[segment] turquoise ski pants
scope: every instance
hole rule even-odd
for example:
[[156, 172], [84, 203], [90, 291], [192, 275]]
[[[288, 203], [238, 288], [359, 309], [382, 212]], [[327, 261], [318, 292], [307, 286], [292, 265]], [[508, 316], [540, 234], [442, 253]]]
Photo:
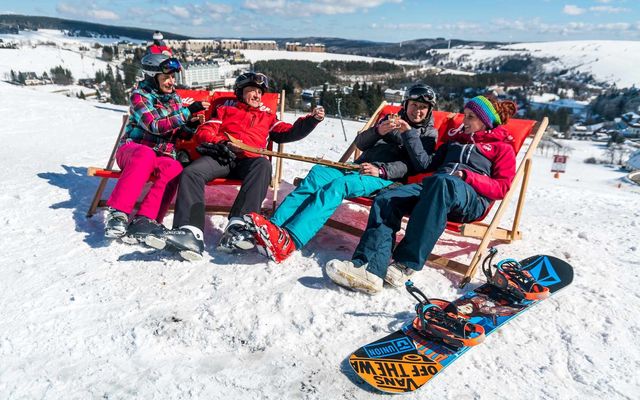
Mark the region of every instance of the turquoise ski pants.
[[366, 175], [362, 175], [357, 172], [349, 172], [325, 166], [315, 165], [296, 189], [287, 196], [279, 206], [272, 217], [271, 222], [288, 230], [297, 247], [301, 248], [308, 243], [322, 227], [340, 205], [344, 199], [363, 196], [368, 196], [394, 182], [389, 180]]

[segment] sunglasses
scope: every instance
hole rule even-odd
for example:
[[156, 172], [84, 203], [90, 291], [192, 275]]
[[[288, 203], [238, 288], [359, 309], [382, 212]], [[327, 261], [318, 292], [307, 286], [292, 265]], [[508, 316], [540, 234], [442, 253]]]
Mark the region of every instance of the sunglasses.
[[170, 58], [160, 63], [159, 67], [161, 72], [165, 74], [169, 74], [179, 72], [181, 71], [182, 67], [178, 59], [174, 58]]

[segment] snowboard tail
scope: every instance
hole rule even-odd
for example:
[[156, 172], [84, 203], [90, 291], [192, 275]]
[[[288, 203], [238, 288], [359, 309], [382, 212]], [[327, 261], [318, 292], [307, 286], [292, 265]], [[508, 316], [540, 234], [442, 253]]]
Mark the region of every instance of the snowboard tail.
[[[456, 347], [431, 336], [426, 336], [414, 326], [413, 321], [407, 323], [399, 330], [383, 338], [361, 347], [349, 356], [349, 363], [356, 374], [371, 386], [383, 392], [398, 393], [415, 391], [437, 375], [471, 347], [465, 346]], [[468, 292], [453, 302], [459, 314], [471, 322], [482, 326], [487, 336], [518, 315], [544, 300], [528, 301], [518, 301], [510, 294], [491, 284], [485, 284], [472, 291]], [[537, 255], [521, 261], [522, 269], [528, 271], [538, 283], [546, 287], [552, 295], [570, 284], [573, 279], [573, 268], [563, 260], [548, 255]]]

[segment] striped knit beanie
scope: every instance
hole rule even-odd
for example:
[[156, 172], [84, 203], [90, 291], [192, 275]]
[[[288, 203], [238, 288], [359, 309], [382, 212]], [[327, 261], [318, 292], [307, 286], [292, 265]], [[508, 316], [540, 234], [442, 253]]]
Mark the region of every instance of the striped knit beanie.
[[465, 109], [469, 109], [475, 113], [478, 118], [482, 121], [485, 126], [489, 129], [495, 128], [497, 126], [503, 124], [500, 117], [493, 105], [486, 97], [482, 96], [476, 96], [467, 102], [464, 107]]

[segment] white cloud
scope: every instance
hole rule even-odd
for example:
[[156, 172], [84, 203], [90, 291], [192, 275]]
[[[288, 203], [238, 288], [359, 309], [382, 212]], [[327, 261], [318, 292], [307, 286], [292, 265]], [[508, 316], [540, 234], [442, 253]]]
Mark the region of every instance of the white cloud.
[[565, 5], [563, 9], [563, 13], [570, 15], [580, 15], [587, 11], [586, 10], [586, 9], [578, 7], [579, 6], [573, 5]]
[[402, 2], [402, 0], [319, 0], [311, 1], [267, 0], [259, 2], [252, 0], [245, 0], [243, 4], [244, 8], [250, 10], [259, 10], [264, 13], [275, 14], [303, 16], [318, 15], [330, 15], [356, 13], [357, 12], [366, 13], [369, 9], [378, 7], [386, 3], [397, 4]]
[[175, 6], [167, 7], [162, 8], [171, 14], [179, 18], [186, 19], [187, 19], [191, 18], [191, 14], [187, 8], [173, 5]]
[[97, 10], [90, 10], [86, 13], [91, 17], [101, 20], [117, 20], [121, 18], [114, 12], [109, 10], [99, 10], [95, 9]]
[[56, 5], [56, 10], [59, 14], [79, 18], [88, 18], [100, 20], [119, 20], [120, 16], [115, 12], [110, 10], [100, 9], [96, 5], [91, 3], [87, 6], [86, 4], [80, 5], [72, 3], [61, 2]]
[[630, 9], [621, 7], [603, 6], [593, 6], [589, 8], [589, 10], [595, 12], [611, 13], [613, 14], [618, 13], [622, 13], [630, 11]]
[[429, 30], [433, 29], [433, 25], [428, 23], [387, 23], [380, 25], [376, 23], [373, 23], [369, 26], [374, 29], [395, 30], [411, 30], [415, 31], [424, 30]]

